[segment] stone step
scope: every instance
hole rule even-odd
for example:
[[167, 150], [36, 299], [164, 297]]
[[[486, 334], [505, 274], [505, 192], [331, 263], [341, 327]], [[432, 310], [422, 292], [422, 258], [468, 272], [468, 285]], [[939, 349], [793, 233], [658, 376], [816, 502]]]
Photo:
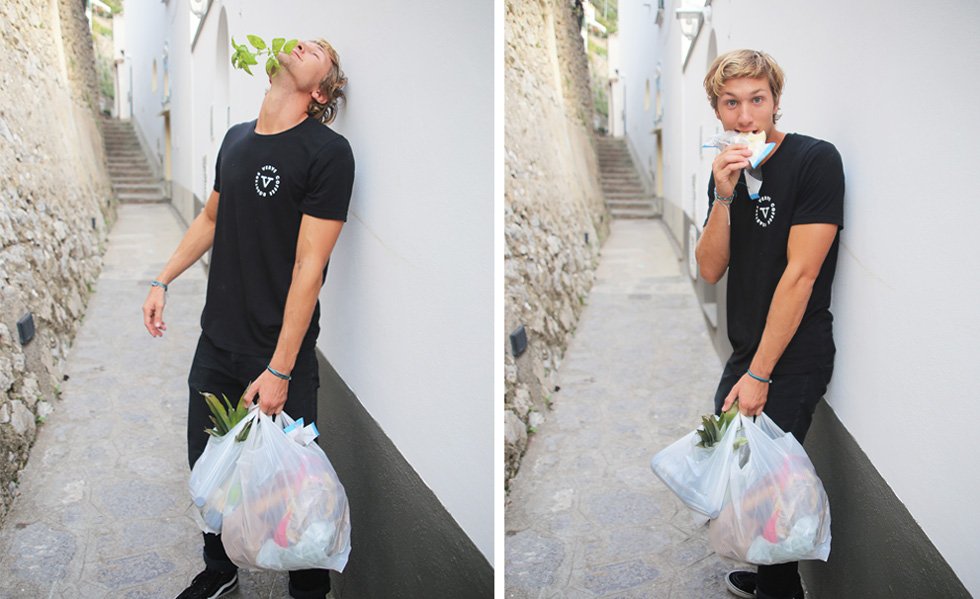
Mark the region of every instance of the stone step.
[[117, 197], [121, 203], [139, 204], [154, 203], [164, 203], [170, 200], [163, 195], [162, 191], [157, 193], [117, 193]]
[[600, 170], [634, 168], [634, 163], [630, 159], [616, 160], [599, 160]]
[[127, 151], [123, 152], [115, 151], [107, 151], [107, 159], [118, 161], [123, 161], [135, 159], [145, 159], [145, 155], [141, 152], [137, 151]]
[[150, 163], [146, 161], [146, 156], [141, 156], [133, 158], [125, 158], [113, 159], [107, 156], [106, 158], [106, 162], [109, 168], [128, 168], [132, 167], [145, 168], [150, 168]]
[[121, 168], [117, 167], [115, 168], [110, 168], [109, 171], [110, 178], [123, 177], [145, 177], [154, 175], [148, 167], [132, 168]]
[[113, 180], [112, 187], [117, 194], [163, 194], [163, 186], [158, 182], [140, 183], [124, 182], [120, 182]]
[[654, 209], [655, 205], [655, 201], [648, 199], [607, 199], [606, 204], [611, 210], [623, 208], [630, 209]]
[[661, 217], [660, 212], [653, 209], [618, 209], [609, 211], [613, 219], [653, 219]]
[[112, 183], [115, 184], [152, 184], [159, 183], [159, 179], [148, 173], [147, 174], [131, 175], [116, 175], [111, 177]]
[[604, 194], [607, 200], [616, 199], [625, 199], [630, 200], [639, 199], [652, 201], [655, 197], [653, 194], [645, 193], [640, 193], [613, 191]]

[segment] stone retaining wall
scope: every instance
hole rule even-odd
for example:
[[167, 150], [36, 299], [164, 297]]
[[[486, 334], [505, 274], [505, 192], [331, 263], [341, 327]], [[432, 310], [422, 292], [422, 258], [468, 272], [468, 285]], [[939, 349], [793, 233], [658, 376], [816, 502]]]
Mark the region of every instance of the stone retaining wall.
[[[0, 143], [0, 367], [0, 523], [16, 493], [17, 473], [25, 464], [39, 424], [53, 410], [63, 376], [63, 364], [76, 329], [83, 318], [88, 295], [100, 272], [103, 248], [114, 210], [99, 125], [97, 83], [91, 37], [81, 3], [76, 0], [5, 0], [0, 7]], [[21, 347], [16, 321], [32, 312], [37, 332], [33, 340]]]
[[608, 232], [608, 218], [600, 188], [597, 161], [591, 127], [593, 108], [587, 62], [574, 2], [563, 0], [507, 0], [505, 19], [505, 154], [506, 172], [505, 201], [505, 322], [507, 335], [524, 325], [528, 339], [528, 351], [515, 359], [508, 341], [505, 361], [506, 475], [508, 481], [516, 472], [527, 444], [527, 433], [543, 420], [549, 396], [556, 384], [554, 375], [591, 287], [601, 241]]

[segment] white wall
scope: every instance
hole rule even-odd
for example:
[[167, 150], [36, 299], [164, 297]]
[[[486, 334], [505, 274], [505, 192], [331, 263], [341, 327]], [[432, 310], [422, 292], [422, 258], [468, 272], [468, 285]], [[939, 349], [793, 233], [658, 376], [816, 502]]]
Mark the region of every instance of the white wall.
[[332, 3], [322, 10], [321, 25], [300, 35], [321, 34], [337, 46], [351, 81], [348, 106], [341, 114], [336, 127], [350, 138], [358, 163], [351, 217], [339, 244], [323, 297], [321, 348], [381, 426], [489, 561], [493, 564], [494, 453], [492, 233], [493, 177], [493, 3], [441, 0], [422, 3]]
[[[652, 185], [657, 163], [656, 136], [653, 132], [655, 126], [657, 69], [661, 33], [662, 29], [655, 22], [657, 11], [655, 3], [622, 2], [619, 8], [619, 21], [617, 39], [617, 60], [621, 75], [627, 82], [626, 97], [621, 100], [625, 105], [626, 118], [625, 135], [638, 167], [648, 184]], [[649, 107], [645, 102], [645, 92], [648, 84], [650, 91]]]
[[[150, 158], [155, 167], [161, 167], [164, 148], [164, 133], [163, 120], [159, 115], [162, 107], [163, 91], [163, 50], [167, 28], [161, 25], [167, 21], [167, 4], [159, 2], [142, 2], [137, 6], [127, 6], [124, 16], [124, 26], [122, 47], [125, 51], [126, 60], [121, 67], [131, 71], [133, 113], [131, 117], [151, 153]], [[152, 85], [154, 60], [156, 63], [156, 89]], [[122, 90], [124, 97], [128, 90]]]
[[[230, 105], [231, 124], [256, 118], [268, 81], [259, 67], [254, 78], [216, 61], [223, 42], [222, 12], [228, 33], [242, 43], [246, 34], [327, 39], [337, 48], [349, 79], [348, 102], [332, 126], [350, 139], [356, 159], [356, 179], [349, 220], [336, 248], [322, 296], [320, 348], [406, 458], [488, 560], [493, 563], [494, 466], [492, 241], [493, 169], [493, 4], [440, 0], [418, 3], [332, 1], [271, 10], [259, 0], [214, 2], [191, 54], [186, 0], [172, 0], [165, 5], [154, 2], [127, 7], [127, 35], [138, 47], [161, 48], [165, 35], [170, 43], [175, 187], [206, 195], [213, 180], [214, 161], [226, 128], [226, 106]], [[159, 99], [147, 94], [148, 84], [135, 100], [145, 114], [159, 110]], [[210, 130], [212, 108], [215, 115], [214, 135]], [[190, 207], [177, 206], [187, 219]], [[150, 126], [149, 137], [163, 134]]]
[[[691, 175], [696, 177], [699, 196], [704, 196], [711, 156], [697, 157], [698, 128], [713, 120], [701, 89], [711, 31], [716, 34], [718, 53], [744, 46], [771, 52], [787, 73], [780, 128], [833, 141], [843, 156], [847, 181], [845, 221], [834, 292], [835, 336], [838, 348], [834, 378], [827, 399], [839, 418], [970, 591], [980, 595], [980, 542], [980, 513], [975, 508], [980, 479], [970, 459], [977, 454], [971, 423], [976, 417], [978, 370], [975, 364], [980, 322], [976, 307], [980, 284], [971, 264], [980, 247], [975, 230], [980, 218], [980, 204], [971, 198], [980, 127], [976, 114], [980, 88], [975, 62], [980, 53], [977, 31], [980, 5], [971, 1], [852, 3], [841, 0], [820, 3], [717, 0], [713, 5], [713, 17], [697, 42], [687, 72], [676, 80], [687, 115], [667, 109], [670, 148], [676, 150], [677, 126], [683, 127], [680, 169], [670, 168], [667, 201], [692, 212], [696, 223], [703, 222], [707, 201], [689, 204]], [[665, 48], [671, 52], [679, 35], [675, 28]]]

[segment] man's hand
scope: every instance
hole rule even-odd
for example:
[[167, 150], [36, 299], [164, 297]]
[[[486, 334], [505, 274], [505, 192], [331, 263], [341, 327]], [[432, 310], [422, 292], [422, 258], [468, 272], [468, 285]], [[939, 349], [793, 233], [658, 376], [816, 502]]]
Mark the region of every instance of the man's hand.
[[748, 158], [752, 156], [752, 151], [745, 144], [732, 144], [719, 153], [713, 162], [712, 169], [715, 185], [715, 190], [718, 196], [725, 197], [731, 196], [738, 181], [742, 170], [750, 166]]
[[726, 412], [737, 398], [739, 402], [739, 411], [746, 416], [756, 416], [762, 413], [768, 396], [769, 384], [758, 381], [751, 377], [746, 373], [740, 378], [726, 398], [721, 411]]
[[289, 382], [274, 375], [265, 369], [246, 391], [244, 398], [247, 405], [251, 405], [258, 395], [259, 410], [268, 415], [280, 414], [287, 399]]
[[163, 319], [163, 312], [166, 300], [164, 288], [153, 285], [150, 290], [142, 308], [144, 317], [144, 324], [149, 333], [154, 337], [161, 337], [166, 329], [166, 325]]

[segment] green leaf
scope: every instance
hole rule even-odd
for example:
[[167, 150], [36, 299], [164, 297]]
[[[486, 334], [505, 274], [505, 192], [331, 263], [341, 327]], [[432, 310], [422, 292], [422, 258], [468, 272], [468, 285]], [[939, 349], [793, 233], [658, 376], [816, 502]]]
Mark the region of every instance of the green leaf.
[[254, 65], [258, 64], [254, 54], [246, 51], [243, 57], [243, 62], [249, 65]]
[[298, 43], [298, 39], [292, 39], [285, 43], [281, 51], [286, 54], [291, 53]]
[[268, 76], [271, 77], [278, 71], [279, 65], [278, 61], [274, 57], [270, 56], [266, 62], [265, 69]]
[[274, 38], [272, 41], [272, 55], [276, 57], [281, 50], [282, 50], [285, 43], [285, 38]]
[[258, 50], [263, 50], [267, 47], [263, 39], [257, 36], [249, 34], [247, 38], [252, 45]]

